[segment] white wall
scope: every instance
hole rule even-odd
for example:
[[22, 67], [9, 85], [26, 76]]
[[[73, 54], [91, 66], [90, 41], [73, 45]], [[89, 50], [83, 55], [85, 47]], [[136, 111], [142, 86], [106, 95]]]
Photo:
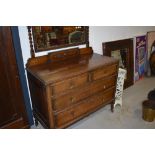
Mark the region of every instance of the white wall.
[[130, 38], [135, 38], [133, 37], [142, 35], [146, 34], [149, 31], [155, 31], [155, 26], [148, 26], [150, 27], [144, 26], [90, 26], [90, 38], [89, 36], [90, 46], [94, 47], [93, 48], [94, 52], [101, 54], [102, 54], [102, 42], [104, 42], [118, 40]]
[[23, 57], [24, 64], [26, 64], [28, 58], [30, 58], [30, 48], [28, 34], [27, 27], [25, 26], [20, 26], [18, 27], [20, 40], [21, 46]]

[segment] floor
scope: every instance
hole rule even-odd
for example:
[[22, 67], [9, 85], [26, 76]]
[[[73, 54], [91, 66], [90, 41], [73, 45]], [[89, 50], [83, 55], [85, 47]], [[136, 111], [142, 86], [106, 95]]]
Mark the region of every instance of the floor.
[[[117, 106], [113, 114], [110, 110], [110, 105], [108, 105], [103, 108], [79, 121], [68, 128], [69, 129], [148, 129], [154, 129], [155, 127], [155, 121], [153, 122], [147, 122], [142, 119], [142, 103], [146, 98], [147, 100], [147, 95], [149, 91], [155, 88], [155, 77], [148, 77], [150, 78], [145, 78], [137, 82], [132, 86], [124, 90], [123, 97], [123, 104], [122, 108], [118, 107]], [[38, 127], [32, 126], [33, 129], [38, 128], [43, 128], [39, 123]]]

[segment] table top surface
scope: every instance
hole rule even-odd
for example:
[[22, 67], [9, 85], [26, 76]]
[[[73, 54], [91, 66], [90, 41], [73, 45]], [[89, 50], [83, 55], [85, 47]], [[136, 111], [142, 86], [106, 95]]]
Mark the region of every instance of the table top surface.
[[64, 61], [55, 62], [53, 63], [52, 61], [47, 63], [35, 66], [29, 67], [28, 66], [27, 71], [34, 75], [34, 76], [40, 80], [44, 83], [47, 84], [56, 82], [66, 78], [73, 77], [80, 74], [96, 69], [101, 67], [110, 65], [114, 64], [118, 62], [119, 61], [111, 57], [103, 56], [99, 54], [93, 53], [95, 54], [88, 55], [84, 55], [78, 58], [69, 59]]

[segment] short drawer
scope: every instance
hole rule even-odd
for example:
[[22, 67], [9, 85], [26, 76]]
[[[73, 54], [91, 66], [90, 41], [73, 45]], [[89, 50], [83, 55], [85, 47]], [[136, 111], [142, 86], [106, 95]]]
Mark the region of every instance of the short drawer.
[[71, 108], [67, 110], [62, 112], [55, 115], [56, 125], [57, 129], [58, 128], [65, 125], [66, 124], [70, 123], [68, 122], [73, 122], [79, 118], [80, 118], [84, 115], [88, 114], [98, 108], [99, 106], [104, 105], [109, 102], [113, 100], [111, 99], [114, 99], [115, 87], [114, 87], [110, 89], [109, 89], [105, 92], [100, 92], [99, 94], [95, 95], [88, 99], [82, 101], [78, 104]]
[[52, 86], [51, 85], [52, 89], [52, 95], [59, 94], [68, 90], [71, 90], [87, 83], [88, 81], [88, 74], [86, 73], [84, 74], [82, 74], [76, 77], [74, 77], [70, 79], [65, 80], [60, 82], [58, 82]]
[[104, 67], [96, 70], [92, 72], [92, 80], [96, 80], [104, 77], [110, 76], [114, 74], [116, 74], [118, 69], [116, 63], [115, 65], [107, 66]]
[[63, 96], [52, 97], [52, 104], [53, 108], [56, 112], [56, 110], [61, 110], [67, 108], [67, 107], [72, 105], [75, 104], [81, 100], [86, 98], [92, 95], [101, 91], [104, 91], [109, 88], [115, 86], [116, 82], [116, 76], [111, 76], [113, 77], [110, 77], [95, 81], [84, 86], [79, 89], [79, 88], [75, 90], [70, 91], [66, 94], [62, 95]]

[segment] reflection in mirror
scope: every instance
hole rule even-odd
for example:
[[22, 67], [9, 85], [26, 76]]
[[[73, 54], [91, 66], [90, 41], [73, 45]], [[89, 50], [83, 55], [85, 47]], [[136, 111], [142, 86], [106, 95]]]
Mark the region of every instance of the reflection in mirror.
[[33, 38], [34, 42], [35, 51], [41, 51], [50, 49], [54, 49], [58, 48], [71, 46], [83, 44], [87, 44], [88, 40], [87, 33], [88, 27], [84, 26], [33, 26], [32, 29]]
[[[127, 54], [128, 50], [126, 47], [125, 49], [121, 49], [113, 51], [111, 51], [111, 56], [114, 57], [114, 58], [119, 60], [119, 67], [126, 70], [127, 73]], [[126, 77], [125, 80], [127, 78], [127, 74], [126, 73]]]

